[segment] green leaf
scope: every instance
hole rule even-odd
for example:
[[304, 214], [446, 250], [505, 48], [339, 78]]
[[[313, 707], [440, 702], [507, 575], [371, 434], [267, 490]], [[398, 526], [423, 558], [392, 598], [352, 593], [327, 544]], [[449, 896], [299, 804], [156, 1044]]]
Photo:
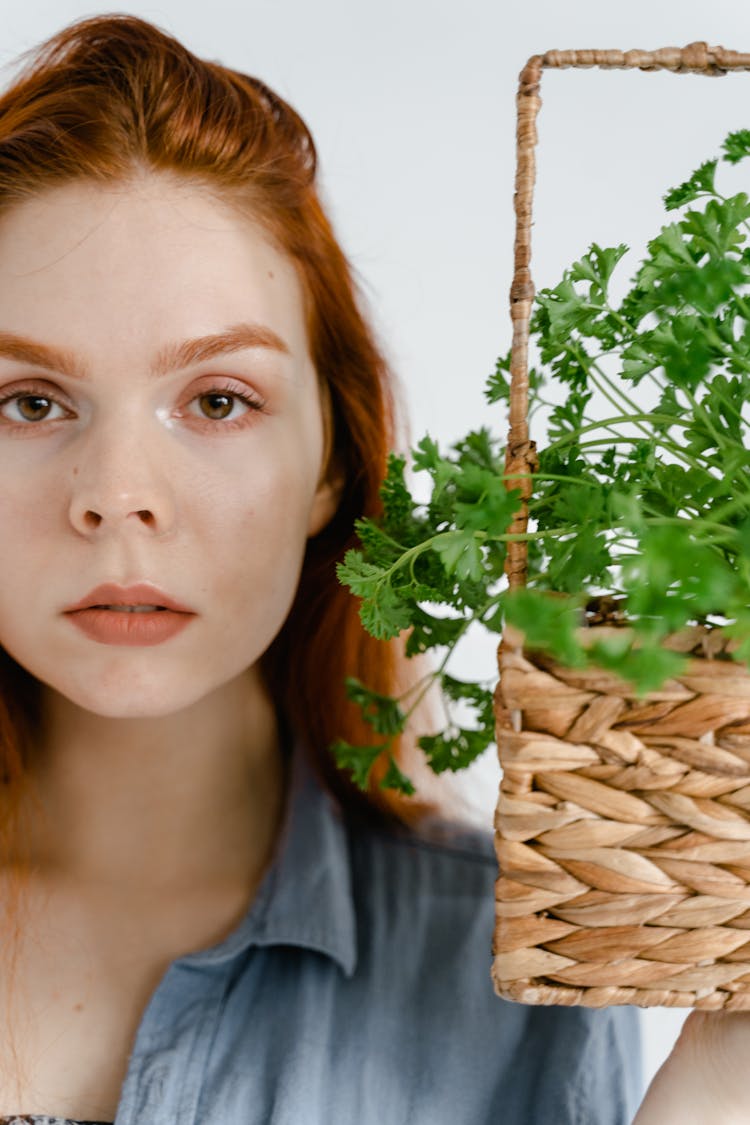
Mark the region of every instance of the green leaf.
[[470, 531], [445, 532], [441, 540], [435, 542], [434, 550], [440, 558], [448, 575], [454, 574], [460, 579], [467, 579], [478, 581], [482, 575], [482, 561], [481, 550], [474, 533]]
[[339, 768], [350, 772], [354, 783], [361, 789], [365, 791], [368, 787], [370, 771], [383, 750], [383, 746], [359, 746], [350, 744], [341, 738], [331, 744], [330, 749]]
[[745, 663], [750, 671], [750, 614], [746, 609], [737, 614], [736, 619], [724, 626], [724, 631], [729, 638], [740, 642], [732, 655], [736, 661]]
[[623, 588], [627, 595], [629, 613], [636, 617], [647, 617], [658, 621], [659, 634], [679, 629], [689, 621], [719, 612], [735, 595], [738, 580], [721, 553], [695, 539], [695, 520], [675, 521], [666, 526], [648, 526], [641, 535], [638, 551], [622, 561]]
[[502, 634], [504, 621], [504, 596], [498, 599], [498, 603], [493, 605], [490, 610], [481, 615], [480, 619], [487, 631], [498, 635]]
[[684, 237], [682, 224], [672, 223], [664, 226], [657, 237], [647, 243], [650, 256], [645, 265], [650, 266], [649, 275], [658, 267], [660, 274], [666, 273], [665, 268], [683, 265], [692, 266], [695, 260]]
[[485, 398], [490, 405], [502, 401], [510, 403], [510, 351], [497, 359], [495, 369], [487, 378], [484, 391]]
[[425, 752], [430, 766], [436, 774], [447, 770], [456, 771], [467, 767], [489, 747], [493, 739], [492, 733], [485, 730], [477, 730], [458, 728], [452, 732], [443, 732], [433, 735], [420, 736], [417, 743]]
[[609, 497], [609, 504], [612, 515], [612, 520], [615, 525], [620, 525], [639, 537], [647, 526], [642, 503], [637, 489], [630, 487], [619, 490], [613, 490]]
[[[511, 350], [497, 359], [495, 369], [487, 378], [484, 390], [484, 395], [489, 405], [502, 401], [510, 403], [510, 372]], [[545, 378], [532, 366], [528, 371], [529, 404], [529, 413], [533, 411], [540, 397], [539, 392], [545, 383]]]
[[581, 623], [580, 600], [571, 596], [555, 597], [543, 592], [526, 588], [519, 588], [508, 592], [505, 598], [505, 608], [506, 620], [524, 633], [526, 646], [546, 651], [569, 667], [581, 667], [585, 665], [585, 654], [575, 632]]
[[490, 730], [491, 737], [494, 737], [494, 707], [493, 692], [484, 687], [476, 681], [462, 681], [445, 672], [440, 677], [442, 690], [447, 697], [454, 702], [462, 702], [471, 706], [475, 712], [475, 717], [481, 728]]
[[576, 290], [569, 272], [566, 272], [563, 281], [553, 288], [541, 290], [537, 297], [537, 302], [546, 315], [543, 322], [545, 326], [544, 336], [546, 345], [557, 345], [566, 343], [575, 328], [585, 332], [590, 327], [600, 314], [600, 309], [591, 307], [587, 297]]
[[670, 190], [663, 196], [666, 210], [671, 211], [696, 200], [700, 195], [715, 192], [714, 179], [718, 161], [716, 159], [702, 163], [687, 180], [677, 187]]
[[587, 253], [571, 267], [570, 276], [573, 281], [589, 281], [593, 284], [589, 294], [589, 299], [605, 297], [610, 279], [617, 264], [628, 251], [628, 246], [622, 243], [615, 247], [603, 248], [593, 242]]
[[[520, 488], [507, 489], [502, 479], [479, 469], [474, 479], [475, 487], [470, 489], [468, 470], [460, 479], [457, 486], [458, 493], [462, 498], [456, 500], [454, 507], [456, 527], [462, 530], [484, 532], [487, 536], [494, 537], [506, 534], [519, 506], [521, 494]], [[479, 472], [483, 474], [481, 481], [477, 479]]]
[[686, 467], [681, 464], [670, 464], [658, 463], [654, 468], [651, 478], [646, 484], [642, 493], [643, 500], [652, 514], [670, 517], [687, 516], [691, 518], [697, 513], [708, 509], [715, 499], [724, 493], [723, 483], [707, 472], [697, 467]]
[[563, 540], [559, 537], [555, 542], [555, 554], [549, 561], [547, 570], [548, 580], [552, 589], [571, 594], [575, 594], [585, 585], [590, 588], [600, 584], [609, 585], [608, 572], [612, 562], [612, 557], [605, 540], [598, 534], [593, 534], [589, 537], [577, 535]]
[[435, 616], [428, 613], [419, 606], [415, 606], [412, 613], [412, 628], [406, 643], [406, 652], [408, 656], [423, 652], [430, 648], [452, 645], [464, 631], [466, 626], [465, 618], [449, 616]]
[[635, 383], [639, 381], [640, 375], [661, 366], [670, 384], [694, 390], [709, 372], [715, 351], [706, 341], [701, 319], [691, 314], [682, 316], [673, 316], [668, 322], [657, 325], [653, 330], [642, 333], [638, 342], [637, 349], [633, 346], [624, 349], [623, 376]]
[[382, 583], [372, 595], [364, 599], [360, 607], [360, 619], [367, 632], [378, 639], [392, 639], [408, 628], [411, 622], [411, 609], [408, 603], [402, 599], [391, 585]]
[[613, 672], [632, 683], [641, 697], [662, 687], [666, 681], [684, 671], [688, 663], [685, 657], [672, 651], [653, 646], [643, 649], [629, 648], [620, 654], [613, 654], [612, 646], [596, 641], [591, 647], [591, 660], [598, 665]]
[[389, 761], [389, 765], [385, 775], [379, 784], [380, 789], [391, 789], [402, 793], [408, 796], [414, 795], [416, 791], [415, 787], [409, 778], [401, 771], [391, 754]]
[[348, 677], [344, 680], [347, 697], [359, 706], [364, 719], [370, 724], [377, 733], [388, 735], [400, 733], [404, 730], [406, 718], [397, 701], [390, 697], [368, 688], [355, 677]]
[[418, 604], [423, 602], [452, 605], [454, 600], [455, 582], [447, 576], [439, 557], [429, 548], [413, 560], [412, 580], [408, 588], [408, 594], [415, 613], [418, 609]]
[[371, 519], [367, 518], [362, 518], [355, 521], [355, 528], [363, 549], [363, 553], [368, 565], [375, 565], [379, 568], [386, 570], [401, 557], [407, 544], [402, 544], [396, 541]]
[[585, 411], [593, 396], [592, 390], [584, 392], [575, 389], [570, 391], [565, 400], [554, 408], [551, 413], [548, 429], [549, 440], [554, 442], [569, 434], [576, 434], [585, 423]]
[[405, 469], [406, 461], [404, 457], [391, 452], [388, 457], [387, 474], [381, 486], [380, 494], [383, 505], [384, 525], [395, 539], [403, 539], [411, 546], [414, 527], [413, 517], [415, 502], [405, 482]]
[[433, 477], [433, 502], [439, 498], [448, 484], [453, 480], [456, 474], [456, 467], [449, 459], [441, 456], [438, 445], [429, 435], [425, 435], [412, 452], [412, 461], [415, 471], [426, 471]]
[[685, 235], [691, 237], [691, 248], [694, 255], [696, 251], [705, 253], [718, 265], [725, 264], [725, 256], [745, 242], [745, 235], [740, 226], [750, 217], [750, 202], [746, 194], [742, 192], [723, 200], [713, 199], [709, 201], [703, 211], [693, 210], [687, 212], [680, 226]]
[[504, 456], [497, 449], [499, 442], [497, 437], [493, 436], [486, 426], [470, 432], [466, 436], [455, 443], [452, 448], [458, 455], [458, 464], [463, 469], [467, 469], [472, 466], [488, 470], [494, 473], [499, 473], [503, 470]]
[[722, 147], [724, 151], [723, 160], [735, 165], [750, 154], [750, 130], [744, 129], [730, 133], [722, 143]]
[[343, 562], [336, 565], [336, 571], [339, 581], [348, 587], [355, 596], [362, 597], [373, 597], [385, 574], [382, 567], [365, 561], [363, 553], [355, 549], [351, 549], [346, 552]]

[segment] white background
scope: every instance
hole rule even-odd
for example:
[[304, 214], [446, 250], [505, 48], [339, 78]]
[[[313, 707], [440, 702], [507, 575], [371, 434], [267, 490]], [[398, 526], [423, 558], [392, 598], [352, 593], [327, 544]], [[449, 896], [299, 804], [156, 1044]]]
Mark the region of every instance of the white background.
[[[507, 299], [512, 267], [515, 98], [518, 73], [528, 56], [553, 48], [656, 48], [699, 40], [750, 51], [750, 9], [745, 0], [564, 0], [511, 3], [487, 0], [381, 0], [358, 4], [353, 0], [173, 0], [162, 4], [130, 3], [111, 9], [58, 0], [3, 1], [2, 65], [74, 19], [107, 11], [135, 13], [163, 27], [196, 53], [261, 77], [300, 110], [314, 133], [321, 158], [324, 191], [337, 231], [360, 277], [383, 343], [401, 380], [414, 443], [428, 430], [443, 446], [483, 423], [504, 434], [504, 408], [488, 408], [481, 392], [486, 378], [510, 342]], [[729, 129], [750, 127], [750, 74], [713, 79], [672, 74], [586, 71], [545, 72], [542, 89], [532, 266], [537, 287], [557, 283], [562, 269], [594, 242], [631, 245], [631, 262], [662, 222], [661, 195], [716, 151]], [[645, 1075], [649, 1078], [671, 1048], [686, 1011], [644, 1011]], [[461, 782], [482, 821], [490, 826], [499, 773], [491, 753]], [[494, 642], [473, 638], [454, 670], [460, 675], [494, 676]]]

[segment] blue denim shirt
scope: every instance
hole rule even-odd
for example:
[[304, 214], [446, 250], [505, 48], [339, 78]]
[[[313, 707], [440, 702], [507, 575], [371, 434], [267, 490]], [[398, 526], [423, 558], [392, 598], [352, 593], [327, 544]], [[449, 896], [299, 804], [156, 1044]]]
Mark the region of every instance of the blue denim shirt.
[[629, 1125], [642, 1093], [638, 1010], [634, 1008], [530, 1007], [497, 998], [490, 979], [496, 864], [491, 834], [445, 824], [420, 832], [349, 827], [336, 800], [317, 781], [300, 748], [292, 751], [289, 794], [275, 854], [257, 895], [240, 925], [221, 944], [174, 960], [152, 996], [137, 1031], [115, 1125], [578, 1125]]

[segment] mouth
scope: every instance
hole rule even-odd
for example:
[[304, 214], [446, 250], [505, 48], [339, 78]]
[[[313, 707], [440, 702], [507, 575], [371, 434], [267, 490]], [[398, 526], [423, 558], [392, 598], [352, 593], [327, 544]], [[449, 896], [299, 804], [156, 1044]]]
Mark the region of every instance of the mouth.
[[167, 612], [166, 606], [157, 605], [146, 605], [140, 604], [132, 605], [111, 604], [107, 605], [93, 605], [86, 608], [133, 613], [160, 612], [160, 611]]
[[191, 624], [197, 617], [193, 612], [173, 610], [164, 606], [152, 603], [127, 604], [115, 602], [96, 602], [90, 605], [78, 607], [64, 614], [70, 623], [92, 641], [103, 645], [149, 647], [161, 644], [175, 637]]
[[193, 615], [194, 611], [155, 586], [147, 582], [141, 582], [126, 587], [111, 583], [106, 583], [95, 588], [76, 603], [66, 608], [63, 612], [70, 614], [88, 610], [97, 610], [136, 614], [156, 614], [168, 611], [181, 614]]

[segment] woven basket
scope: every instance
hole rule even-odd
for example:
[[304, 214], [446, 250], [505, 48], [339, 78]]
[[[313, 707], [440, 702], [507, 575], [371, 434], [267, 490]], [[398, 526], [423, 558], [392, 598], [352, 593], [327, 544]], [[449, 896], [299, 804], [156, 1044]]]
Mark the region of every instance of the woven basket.
[[[603, 670], [572, 670], [523, 647], [523, 636], [508, 627], [498, 650], [500, 681], [496, 695], [497, 743], [503, 772], [495, 821], [498, 864], [492, 979], [498, 996], [531, 1004], [653, 1006], [750, 1009], [750, 673], [730, 656], [731, 648], [720, 628], [695, 627], [670, 637], [665, 644], [692, 657], [687, 672], [640, 701], [627, 683]], [[750, 56], [698, 43], [655, 51], [555, 51], [531, 58], [519, 77], [517, 145], [515, 274], [511, 291], [512, 344], [510, 424], [505, 472], [530, 474], [538, 464], [527, 426], [529, 320], [534, 291], [529, 269], [532, 192], [540, 77], [543, 67], [586, 67], [658, 69], [714, 75], [750, 68]], [[612, 604], [592, 604], [580, 638], [585, 642], [628, 627]], [[526, 584], [526, 544], [510, 542], [506, 569], [511, 589]], [[527, 475], [521, 509], [510, 531], [525, 532], [530, 483]]]

